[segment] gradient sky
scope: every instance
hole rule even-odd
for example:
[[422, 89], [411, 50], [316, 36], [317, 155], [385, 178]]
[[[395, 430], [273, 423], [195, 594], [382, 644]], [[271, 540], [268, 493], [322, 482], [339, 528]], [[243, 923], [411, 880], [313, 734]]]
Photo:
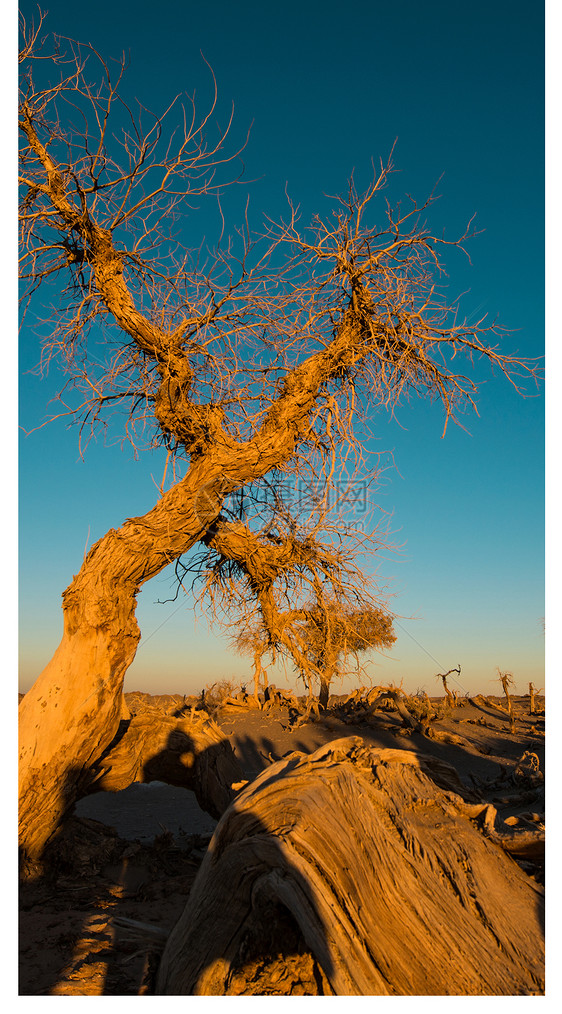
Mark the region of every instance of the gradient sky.
[[[392, 196], [410, 193], [423, 200], [439, 179], [440, 198], [430, 214], [434, 229], [451, 237], [476, 213], [476, 227], [485, 230], [470, 243], [471, 264], [458, 254], [448, 260], [450, 298], [464, 291], [462, 313], [477, 320], [485, 311], [512, 331], [505, 348], [522, 356], [539, 357], [544, 353], [543, 163], [543, 23], [541, 5], [490, 0], [463, 6], [440, 0], [357, 1], [346, 7], [331, 0], [292, 0], [271, 8], [256, 2], [197, 4], [184, 0], [98, 2], [89, 6], [49, 0], [46, 29], [90, 43], [107, 58], [130, 52], [125, 92], [158, 112], [180, 91], [209, 94], [209, 74], [200, 54], [213, 66], [219, 89], [221, 118], [234, 102], [233, 144], [252, 127], [244, 157], [253, 221], [283, 215], [285, 185], [306, 220], [327, 206], [324, 195], [342, 191], [353, 168], [366, 183], [372, 160], [387, 157], [396, 139]], [[542, 390], [523, 400], [502, 378], [479, 372], [483, 381], [478, 398], [479, 414], [463, 419], [468, 431], [450, 426], [443, 440], [440, 410], [418, 400], [402, 407], [394, 421], [381, 412], [376, 416], [374, 449], [394, 455], [395, 469], [387, 471], [377, 501], [392, 515], [391, 528], [401, 552], [384, 554], [378, 574], [392, 595], [398, 640], [386, 657], [373, 656], [372, 679], [403, 681], [405, 689], [439, 692], [434, 675], [461, 663], [460, 690], [493, 692], [497, 666], [513, 671], [517, 692], [525, 692], [529, 680], [543, 686], [544, 431]], [[147, 454], [136, 462], [128, 449], [96, 443], [80, 458], [76, 431], [57, 421], [20, 439], [20, 686], [26, 691], [57, 646], [62, 631], [61, 594], [79, 568], [85, 549], [110, 528], [153, 507], [162, 470], [161, 457]], [[186, 597], [166, 606], [155, 603], [174, 592], [166, 572], [143, 587], [137, 613], [143, 637], [124, 689], [192, 693], [214, 679], [250, 677], [249, 661], [237, 657]], [[60, 380], [53, 369], [44, 380], [29, 372], [38, 359], [38, 337], [26, 326], [21, 337], [20, 423], [27, 432], [44, 421]], [[238, 215], [245, 195], [240, 187], [226, 210]], [[30, 18], [36, 5], [24, 2], [21, 9]]]

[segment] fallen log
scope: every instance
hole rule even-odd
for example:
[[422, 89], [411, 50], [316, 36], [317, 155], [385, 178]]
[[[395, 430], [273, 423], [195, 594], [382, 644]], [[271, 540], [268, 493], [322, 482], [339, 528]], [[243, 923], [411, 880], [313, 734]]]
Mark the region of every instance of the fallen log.
[[500, 712], [505, 717], [509, 718], [509, 710], [497, 702], [490, 700], [492, 699], [479, 694], [469, 698], [469, 703], [475, 707], [483, 709], [488, 708]]
[[[155, 992], [162, 995], [537, 995], [543, 991], [543, 889], [470, 819], [462, 795], [439, 787], [457, 784], [445, 763], [408, 751], [366, 749], [358, 736], [332, 742], [309, 756], [296, 752], [269, 767], [238, 796], [218, 824], [184, 910], [163, 951]], [[493, 813], [478, 803], [473, 812], [488, 817], [488, 831]]]
[[218, 819], [236, 795], [232, 785], [243, 780], [243, 773], [228, 740], [214, 721], [201, 717], [194, 711], [189, 717], [178, 719], [157, 711], [145, 711], [122, 723], [116, 740], [101, 757], [94, 773], [94, 779], [88, 787], [88, 793], [102, 790], [115, 792], [126, 788], [134, 782], [148, 782], [156, 780], [191, 789], [195, 794], [201, 808]]
[[247, 694], [243, 695], [239, 694], [237, 698], [232, 697], [228, 697], [221, 702], [220, 709], [221, 715], [232, 713], [236, 714], [253, 710], [261, 710], [262, 706], [260, 700], [255, 698], [255, 696]]

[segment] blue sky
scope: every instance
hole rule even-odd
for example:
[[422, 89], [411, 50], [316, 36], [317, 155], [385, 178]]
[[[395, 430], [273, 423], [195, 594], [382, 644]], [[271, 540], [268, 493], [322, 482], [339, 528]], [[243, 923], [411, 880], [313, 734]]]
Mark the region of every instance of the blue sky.
[[[158, 112], [177, 92], [197, 90], [202, 102], [209, 93], [209, 74], [200, 52], [216, 72], [223, 123], [234, 102], [233, 144], [251, 130], [244, 157], [252, 220], [283, 214], [285, 186], [307, 219], [327, 206], [325, 195], [342, 191], [352, 169], [367, 182], [372, 159], [386, 158], [396, 140], [392, 195], [411, 193], [422, 200], [440, 179], [431, 219], [436, 231], [453, 237], [475, 213], [477, 228], [485, 230], [470, 243], [471, 264], [458, 254], [448, 260], [450, 297], [462, 292], [465, 315], [488, 313], [512, 331], [505, 346], [523, 356], [542, 356], [544, 335], [543, 282], [543, 30], [541, 6], [495, 0], [462, 6], [439, 1], [382, 3], [287, 2], [273, 9], [254, 2], [201, 4], [163, 0], [156, 9], [154, 3], [100, 0], [94, 8], [52, 0], [45, 28], [90, 43], [107, 57], [131, 52], [124, 90]], [[543, 409], [541, 393], [523, 400], [503, 379], [479, 372], [483, 382], [478, 398], [479, 413], [463, 420], [469, 432], [450, 426], [443, 440], [439, 409], [418, 401], [402, 407], [393, 421], [380, 411], [374, 419], [374, 449], [394, 455], [396, 469], [388, 471], [377, 499], [389, 513], [399, 554], [385, 554], [378, 576], [391, 592], [398, 639], [389, 657], [373, 659], [372, 678], [402, 680], [406, 689], [436, 689], [435, 673], [462, 663], [462, 689], [492, 691], [496, 666], [513, 671], [519, 693], [530, 679], [543, 686]], [[85, 547], [130, 516], [142, 514], [154, 504], [163, 462], [154, 454], [134, 460], [128, 450], [96, 443], [79, 459], [76, 431], [57, 421], [22, 438], [20, 446], [20, 668], [22, 689], [27, 689], [58, 644], [62, 629], [60, 595], [80, 566]], [[143, 587], [137, 613], [144, 637], [124, 688], [191, 693], [215, 678], [248, 676], [248, 662], [233, 655], [202, 614], [195, 624], [190, 600], [163, 606], [154, 603], [170, 595], [171, 580], [166, 573]], [[43, 380], [28, 372], [38, 358], [37, 337], [26, 327], [21, 334], [20, 422], [26, 431], [43, 422], [59, 379], [53, 371]], [[246, 191], [240, 186], [226, 204], [234, 228]], [[35, 5], [21, 5], [28, 17]]]

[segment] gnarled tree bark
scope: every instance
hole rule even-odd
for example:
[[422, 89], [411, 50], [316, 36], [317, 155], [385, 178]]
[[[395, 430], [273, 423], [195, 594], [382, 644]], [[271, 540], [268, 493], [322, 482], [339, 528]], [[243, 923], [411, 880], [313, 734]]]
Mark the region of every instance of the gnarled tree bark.
[[89, 778], [89, 771], [116, 735], [121, 717], [123, 678], [134, 657], [141, 634], [135, 618], [136, 596], [141, 585], [195, 543], [219, 508], [220, 478], [215, 474], [214, 484], [211, 469], [194, 466], [186, 478], [164, 495], [154, 509], [142, 517], [127, 520], [118, 530], [111, 530], [91, 548], [80, 571], [63, 595], [64, 633], [56, 653], [19, 705], [20, 766], [19, 771], [19, 823], [20, 845], [31, 860], [39, 857], [44, 846]]
[[492, 843], [466, 814], [479, 815], [486, 807], [467, 804], [455, 790], [459, 780], [450, 766], [414, 752], [365, 749], [361, 740], [355, 737], [331, 743], [310, 756], [295, 753], [270, 767], [240, 794], [219, 823], [184, 910], [165, 947], [158, 974], [157, 993], [175, 995], [473, 995], [534, 995], [543, 991], [543, 890], [502, 850], [500, 834]]

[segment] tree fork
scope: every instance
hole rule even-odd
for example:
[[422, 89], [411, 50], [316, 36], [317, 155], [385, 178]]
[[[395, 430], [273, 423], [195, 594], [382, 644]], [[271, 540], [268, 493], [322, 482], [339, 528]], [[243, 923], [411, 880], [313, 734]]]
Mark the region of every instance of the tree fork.
[[[136, 596], [141, 586], [203, 538], [218, 518], [224, 499], [231, 491], [287, 460], [294, 449], [294, 422], [302, 427], [305, 414], [301, 400], [292, 393], [280, 395], [282, 410], [276, 418], [277, 431], [271, 417], [253, 441], [236, 444], [236, 455], [230, 445], [216, 446], [193, 459], [186, 477], [164, 494], [155, 507], [142, 517], [128, 520], [117, 530], [111, 529], [89, 552], [81, 569], [63, 595], [64, 633], [55, 655], [21, 702], [19, 723], [20, 751], [19, 797], [20, 803], [20, 848], [32, 859], [38, 859], [45, 844], [77, 797], [85, 773], [113, 739], [119, 722], [124, 676], [135, 655], [141, 635], [135, 618]], [[269, 455], [259, 456], [264, 435]]]
[[[118, 530], [112, 529], [91, 548], [79, 572], [63, 595], [64, 633], [54, 656], [23, 699], [19, 711], [19, 794], [20, 848], [31, 860], [39, 858], [44, 846], [78, 796], [90, 768], [115, 737], [122, 708], [122, 690], [125, 673], [133, 661], [141, 635], [135, 617], [136, 597], [141, 585], [184, 554], [214, 526], [225, 498], [231, 491], [268, 471], [272, 462], [279, 465], [288, 459], [294, 448], [294, 420], [302, 427], [304, 412], [301, 399], [281, 394], [282, 412], [276, 417], [277, 432], [271, 417], [253, 441], [236, 444], [236, 455], [231, 445], [217, 446], [192, 459], [187, 476], [161, 497], [155, 507], [144, 516], [127, 520]], [[270, 455], [260, 458], [263, 435]]]

